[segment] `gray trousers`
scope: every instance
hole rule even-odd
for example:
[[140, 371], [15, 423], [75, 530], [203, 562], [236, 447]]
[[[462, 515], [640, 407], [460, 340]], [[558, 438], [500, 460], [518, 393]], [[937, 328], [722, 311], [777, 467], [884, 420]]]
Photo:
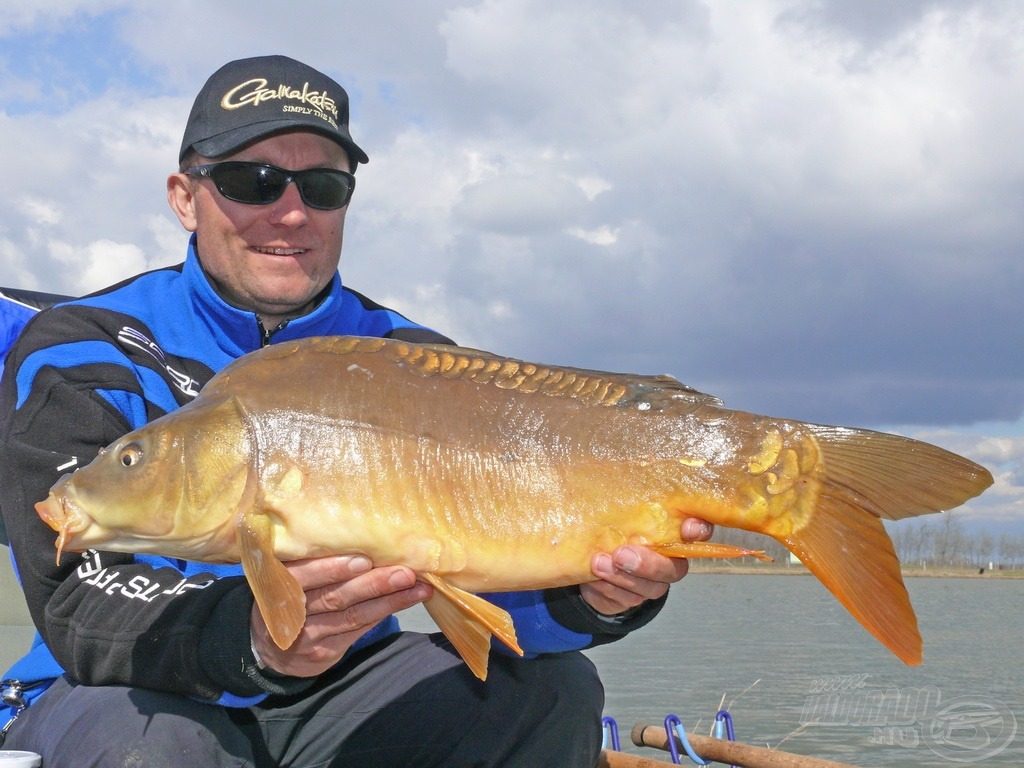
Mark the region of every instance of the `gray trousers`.
[[477, 680], [442, 636], [404, 633], [373, 646], [318, 679], [314, 686], [300, 695], [271, 697], [252, 708], [232, 709], [203, 704], [172, 694], [120, 686], [90, 687], [62, 678], [21, 715], [10, 730], [5, 749], [34, 751], [43, 755], [43, 768], [137, 767], [152, 768], [194, 766], [202, 768], [241, 767], [348, 768], [403, 766], [460, 768], [494, 766], [593, 768], [600, 750], [603, 689], [592, 663], [580, 653], [555, 654], [532, 660], [512, 659], [492, 653], [487, 683]]

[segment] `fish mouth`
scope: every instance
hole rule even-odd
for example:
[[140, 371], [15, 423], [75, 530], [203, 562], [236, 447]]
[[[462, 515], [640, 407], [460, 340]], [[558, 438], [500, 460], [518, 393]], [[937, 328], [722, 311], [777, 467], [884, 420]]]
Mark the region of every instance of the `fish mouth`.
[[66, 495], [58, 495], [51, 491], [46, 499], [35, 504], [36, 512], [47, 525], [59, 534], [56, 541], [56, 561], [59, 566], [62, 553], [66, 549], [70, 551], [79, 551], [74, 545], [74, 537], [88, 526], [89, 520]]

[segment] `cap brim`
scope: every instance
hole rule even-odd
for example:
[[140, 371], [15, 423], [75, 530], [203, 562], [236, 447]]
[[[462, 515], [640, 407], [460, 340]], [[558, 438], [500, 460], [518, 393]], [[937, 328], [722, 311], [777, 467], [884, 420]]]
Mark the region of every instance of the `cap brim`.
[[335, 130], [321, 129], [313, 124], [297, 126], [293, 120], [264, 122], [233, 129], [193, 143], [182, 151], [179, 161], [183, 158], [189, 147], [205, 158], [216, 159], [236, 152], [254, 142], [277, 134], [296, 131], [318, 133], [338, 143], [346, 152], [353, 163], [368, 163], [368, 156], [351, 138]]

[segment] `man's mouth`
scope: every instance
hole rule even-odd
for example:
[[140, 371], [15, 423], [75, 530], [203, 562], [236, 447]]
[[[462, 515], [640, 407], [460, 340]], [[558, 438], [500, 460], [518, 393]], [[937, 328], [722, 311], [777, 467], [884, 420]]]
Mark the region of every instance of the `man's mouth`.
[[271, 255], [286, 256], [290, 256], [302, 254], [306, 252], [306, 249], [300, 248], [275, 248], [254, 246], [254, 250], [260, 253]]

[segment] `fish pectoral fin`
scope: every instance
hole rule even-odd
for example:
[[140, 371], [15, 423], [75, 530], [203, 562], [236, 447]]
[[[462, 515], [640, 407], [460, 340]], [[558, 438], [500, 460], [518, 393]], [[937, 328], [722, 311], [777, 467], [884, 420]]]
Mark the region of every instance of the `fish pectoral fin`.
[[237, 541], [243, 569], [262, 616], [275, 643], [281, 648], [287, 648], [294, 642], [306, 620], [306, 607], [305, 594], [299, 583], [276, 557], [273, 550], [273, 533], [271, 521], [265, 515], [247, 514], [242, 517], [237, 527]]
[[476, 676], [482, 680], [486, 679], [491, 636], [496, 637], [520, 656], [524, 654], [518, 644], [512, 620], [508, 612], [482, 598], [452, 586], [436, 574], [424, 573], [419, 576], [434, 588], [434, 595], [424, 603], [426, 610]]
[[669, 558], [724, 558], [753, 557], [766, 562], [772, 562], [773, 558], [767, 556], [763, 550], [754, 550], [728, 545], [711, 542], [685, 542], [645, 545], [652, 550]]

